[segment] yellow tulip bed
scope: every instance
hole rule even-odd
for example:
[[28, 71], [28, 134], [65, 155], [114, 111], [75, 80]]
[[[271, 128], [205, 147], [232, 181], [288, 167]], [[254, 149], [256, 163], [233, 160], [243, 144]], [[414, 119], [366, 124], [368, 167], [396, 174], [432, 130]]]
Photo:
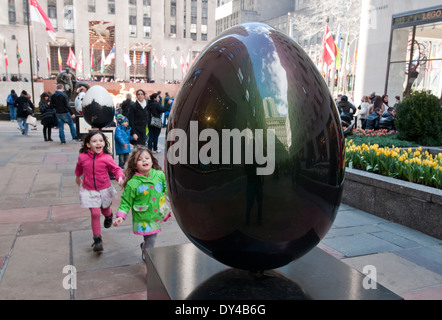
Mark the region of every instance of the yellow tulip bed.
[[442, 189], [442, 152], [435, 156], [419, 147], [414, 149], [410, 148], [400, 148], [393, 146], [389, 147], [387, 146], [381, 147], [377, 144], [363, 143], [358, 145], [354, 143], [352, 139], [346, 138], [346, 166], [352, 168], [380, 174], [386, 176], [437, 188]]

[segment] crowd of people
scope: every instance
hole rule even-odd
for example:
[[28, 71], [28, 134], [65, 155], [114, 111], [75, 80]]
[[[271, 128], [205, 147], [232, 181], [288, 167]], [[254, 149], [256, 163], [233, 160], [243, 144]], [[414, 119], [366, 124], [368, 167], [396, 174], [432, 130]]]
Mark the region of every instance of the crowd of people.
[[368, 95], [364, 95], [361, 100], [361, 102], [356, 108], [356, 104], [349, 98], [345, 95], [338, 95], [335, 101], [342, 120], [344, 125], [353, 125], [355, 129], [359, 127], [366, 130], [376, 130], [385, 129], [389, 131], [396, 130], [395, 123], [397, 106], [400, 102], [400, 97], [396, 95], [394, 106], [389, 105], [389, 98], [387, 94], [380, 96], [373, 92]]

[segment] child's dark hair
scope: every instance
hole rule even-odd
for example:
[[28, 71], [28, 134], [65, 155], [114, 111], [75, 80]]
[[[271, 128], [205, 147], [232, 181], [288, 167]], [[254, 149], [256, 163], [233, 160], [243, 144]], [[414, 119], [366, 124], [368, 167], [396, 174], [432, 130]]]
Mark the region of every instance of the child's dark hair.
[[106, 136], [105, 137], [104, 133], [98, 130], [91, 130], [86, 136], [80, 149], [80, 153], [87, 153], [89, 149], [87, 146], [91, 139], [94, 135], [99, 134], [102, 136], [105, 143], [105, 145], [103, 149], [103, 153], [110, 154], [109, 147], [109, 143]]
[[162, 171], [162, 169], [158, 162], [158, 161], [153, 155], [151, 151], [146, 147], [141, 145], [136, 145], [130, 155], [129, 159], [128, 159], [126, 164], [127, 164], [125, 171], [124, 169], [125, 180], [123, 185], [123, 189], [126, 186], [128, 181], [134, 176], [137, 171], [137, 162], [140, 156], [143, 152], [147, 152], [149, 153], [152, 160], [152, 168]]

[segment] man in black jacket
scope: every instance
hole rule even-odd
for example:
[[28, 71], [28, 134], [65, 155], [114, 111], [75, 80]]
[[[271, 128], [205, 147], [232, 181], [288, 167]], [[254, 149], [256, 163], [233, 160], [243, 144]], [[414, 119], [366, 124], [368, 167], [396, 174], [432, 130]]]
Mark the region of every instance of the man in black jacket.
[[69, 126], [71, 135], [73, 140], [78, 140], [75, 126], [72, 119], [75, 119], [75, 115], [71, 109], [69, 105], [69, 101], [68, 97], [64, 92], [64, 87], [62, 83], [57, 84], [57, 89], [51, 97], [50, 101], [50, 105], [55, 109], [56, 113], [57, 120], [59, 132], [59, 137], [62, 145], [66, 143], [64, 131], [64, 125], [66, 122]]

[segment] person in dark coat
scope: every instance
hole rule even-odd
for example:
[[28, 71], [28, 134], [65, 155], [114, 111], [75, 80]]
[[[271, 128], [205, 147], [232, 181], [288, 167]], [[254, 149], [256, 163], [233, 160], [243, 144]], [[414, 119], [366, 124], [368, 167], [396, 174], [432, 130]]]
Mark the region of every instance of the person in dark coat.
[[23, 135], [27, 135], [28, 133], [28, 124], [26, 121], [29, 114], [29, 113], [26, 112], [25, 108], [28, 104], [32, 109], [35, 112], [35, 108], [32, 102], [28, 97], [28, 95], [27, 91], [23, 90], [21, 93], [20, 97], [16, 99], [14, 104], [17, 109], [17, 121], [22, 134]]
[[137, 101], [133, 103], [129, 111], [128, 115], [129, 125], [132, 129], [131, 132], [132, 138], [131, 143], [135, 145], [141, 145], [145, 146], [146, 140], [146, 129], [150, 120], [150, 116], [148, 110], [148, 104], [145, 98], [145, 94], [144, 90], [140, 89], [136, 91]]
[[131, 93], [127, 93], [126, 96], [126, 100], [124, 100], [121, 104], [121, 114], [125, 116], [126, 117], [128, 117], [129, 112], [131, 107], [133, 103], [132, 99], [132, 95]]
[[161, 128], [162, 124], [161, 121], [161, 117], [162, 113], [166, 112], [168, 108], [164, 108], [159, 101], [159, 97], [155, 92], [150, 96], [149, 107], [148, 105], [149, 112], [152, 118], [154, 117], [160, 119], [160, 127], [153, 126], [150, 121], [148, 122], [149, 132], [148, 149], [154, 153], [158, 153], [162, 151], [158, 149], [158, 139], [161, 132]]
[[43, 92], [40, 97], [39, 108], [41, 115], [41, 123], [43, 126], [43, 133], [44, 141], [54, 141], [51, 139], [52, 127], [58, 126], [57, 125], [57, 119], [55, 113], [55, 109], [50, 106], [49, 103], [50, 96], [47, 92]]
[[396, 130], [395, 127], [394, 123], [396, 114], [396, 112], [395, 108], [391, 107], [388, 107], [387, 111], [384, 112], [381, 117], [379, 123], [379, 129], [386, 129], [389, 130], [387, 131]]
[[371, 130], [378, 130], [379, 128], [379, 124], [380, 118], [382, 114], [382, 110], [378, 107], [376, 107], [372, 113], [368, 116], [367, 115], [365, 127], [364, 129]]

